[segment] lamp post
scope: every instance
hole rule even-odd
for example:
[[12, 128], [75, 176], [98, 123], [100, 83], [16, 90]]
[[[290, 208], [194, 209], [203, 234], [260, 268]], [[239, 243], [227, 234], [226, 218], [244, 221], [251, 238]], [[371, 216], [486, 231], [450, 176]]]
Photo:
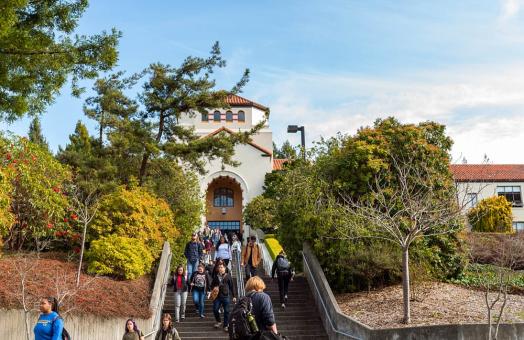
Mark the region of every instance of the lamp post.
[[303, 159], [305, 160], [306, 159], [305, 146], [305, 131], [304, 126], [300, 126], [300, 127], [296, 125], [288, 125], [287, 132], [290, 133], [297, 133], [299, 130], [301, 133], [301, 143]]

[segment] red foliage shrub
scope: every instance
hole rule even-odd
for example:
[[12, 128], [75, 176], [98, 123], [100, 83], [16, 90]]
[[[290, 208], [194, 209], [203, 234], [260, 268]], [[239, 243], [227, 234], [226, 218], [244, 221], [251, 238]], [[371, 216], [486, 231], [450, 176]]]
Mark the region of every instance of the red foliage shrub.
[[128, 281], [119, 281], [104, 277], [95, 277], [83, 274], [81, 275], [79, 288], [76, 288], [76, 279], [77, 263], [58, 258], [51, 253], [39, 259], [32, 255], [16, 256], [6, 256], [0, 260], [0, 303], [4, 308], [13, 309], [21, 308], [21, 284], [20, 273], [25, 270], [29, 275], [27, 275], [27, 291], [26, 296], [29, 309], [38, 309], [38, 300], [42, 297], [51, 296], [58, 297], [61, 302], [61, 313], [89, 314], [107, 317], [123, 317], [150, 318], [149, 302], [151, 297], [150, 278], [146, 276], [136, 280]]

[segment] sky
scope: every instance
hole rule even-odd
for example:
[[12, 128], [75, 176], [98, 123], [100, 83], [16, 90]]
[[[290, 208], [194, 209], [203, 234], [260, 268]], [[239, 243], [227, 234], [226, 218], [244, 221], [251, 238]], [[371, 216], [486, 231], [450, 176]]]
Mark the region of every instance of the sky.
[[[220, 42], [227, 67], [216, 72], [218, 87], [229, 89], [237, 82], [245, 68], [251, 69], [251, 79], [241, 95], [271, 108], [270, 124], [277, 145], [288, 139], [294, 144], [300, 144], [300, 136], [287, 134], [286, 127], [290, 124], [304, 125], [308, 147], [320, 138], [333, 136], [338, 132], [354, 135], [360, 127], [372, 125], [376, 119], [394, 116], [404, 123], [415, 123], [430, 120], [445, 124], [454, 142], [452, 157], [455, 162], [481, 163], [486, 154], [492, 163], [524, 163], [524, 63], [524, 0], [444, 0], [434, 1], [358, 0], [302, 1], [290, 0], [228, 1], [204, 0], [198, 1], [162, 0], [141, 1], [117, 0], [91, 0], [89, 7], [79, 22], [78, 33], [93, 34], [116, 27], [123, 35], [119, 47], [120, 54], [117, 68], [130, 74], [140, 71], [155, 61], [177, 66], [187, 56], [206, 56], [215, 40]], [[89, 92], [79, 99], [70, 97], [70, 86], [65, 86], [53, 105], [41, 116], [43, 131], [53, 150], [66, 144], [79, 118], [95, 133], [96, 124], [82, 114], [82, 105]], [[26, 134], [30, 120], [25, 119], [8, 126], [0, 125], [18, 134]], [[93, 81], [86, 81], [84, 85], [90, 88]]]

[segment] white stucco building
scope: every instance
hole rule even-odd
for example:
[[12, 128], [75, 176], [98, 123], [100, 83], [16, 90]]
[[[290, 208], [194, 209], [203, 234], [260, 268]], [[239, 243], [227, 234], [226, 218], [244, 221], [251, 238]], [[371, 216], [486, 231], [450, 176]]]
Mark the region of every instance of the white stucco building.
[[[267, 122], [264, 127], [252, 138], [252, 143], [236, 145], [233, 159], [241, 164], [236, 167], [225, 165], [218, 159], [207, 163], [205, 175], [200, 177], [200, 187], [202, 195], [206, 198], [206, 214], [204, 218], [212, 228], [219, 228], [223, 230], [243, 230], [242, 215], [243, 208], [255, 196], [262, 194], [265, 175], [273, 170], [275, 162], [277, 167], [281, 167], [281, 161], [274, 160], [272, 155], [273, 145], [272, 132]], [[197, 113], [192, 116], [188, 114], [182, 116], [179, 123], [185, 126], [193, 126], [196, 133], [203, 138], [217, 134], [221, 132], [230, 133], [249, 130], [261, 120], [268, 109], [264, 106], [236, 95], [229, 95], [227, 99], [230, 109], [217, 109], [211, 110], [206, 114]]]
[[513, 223], [514, 230], [520, 231], [524, 231], [524, 210], [522, 196], [522, 189], [524, 186], [524, 164], [461, 164], [459, 165], [452, 165], [451, 169], [455, 179], [459, 186], [460, 202], [466, 202], [471, 207], [475, 206], [479, 201], [485, 198], [497, 195], [503, 195], [512, 203]]

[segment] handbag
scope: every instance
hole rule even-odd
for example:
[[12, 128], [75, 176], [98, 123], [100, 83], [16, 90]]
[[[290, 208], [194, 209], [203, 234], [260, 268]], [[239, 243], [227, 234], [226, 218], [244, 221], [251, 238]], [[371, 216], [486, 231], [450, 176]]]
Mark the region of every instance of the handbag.
[[219, 291], [219, 286], [214, 287], [212, 290], [211, 290], [209, 298], [211, 298], [209, 299], [213, 301], [217, 298]]

